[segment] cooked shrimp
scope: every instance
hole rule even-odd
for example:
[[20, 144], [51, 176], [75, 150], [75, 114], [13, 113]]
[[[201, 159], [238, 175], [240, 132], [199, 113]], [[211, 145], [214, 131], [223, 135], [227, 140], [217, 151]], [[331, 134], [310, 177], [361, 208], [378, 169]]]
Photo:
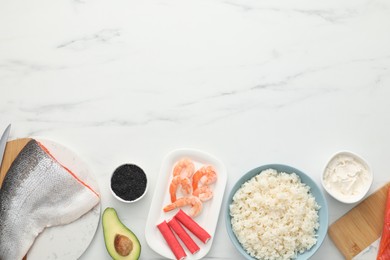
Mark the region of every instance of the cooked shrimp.
[[173, 177], [172, 181], [171, 181], [169, 189], [170, 193], [171, 202], [175, 202], [176, 200], [176, 194], [179, 187], [180, 186], [181, 186], [181, 190], [183, 193], [183, 194], [187, 195], [192, 193], [192, 188], [191, 181], [190, 179], [186, 177], [181, 177], [180, 175], [176, 175], [178, 176]]
[[179, 175], [183, 177], [186, 177], [191, 178], [195, 171], [195, 166], [191, 159], [187, 158], [181, 158], [176, 164], [174, 169], [173, 167], [173, 176], [175, 176]]
[[202, 166], [198, 171], [194, 173], [192, 180], [193, 191], [194, 190], [195, 191], [198, 187], [199, 182], [200, 182], [205, 185], [208, 185], [214, 183], [217, 179], [217, 175], [215, 170], [213, 166]]
[[169, 204], [163, 208], [164, 212], [167, 212], [175, 209], [178, 208], [186, 206], [191, 206], [191, 209], [189, 213], [190, 216], [194, 217], [198, 215], [202, 209], [202, 204], [201, 200], [197, 197], [190, 195], [192, 196], [190, 196], [179, 198], [174, 202], [170, 204]]
[[194, 197], [195, 196], [200, 198], [199, 199], [202, 201], [206, 201], [209, 200], [213, 197], [213, 193], [210, 187], [208, 186], [203, 186], [198, 188], [193, 192]]
[[183, 177], [187, 177], [189, 178], [194, 174], [195, 168], [194, 163], [188, 158], [183, 158], [177, 162], [174, 168], [173, 172], [173, 176], [175, 176], [179, 175]]

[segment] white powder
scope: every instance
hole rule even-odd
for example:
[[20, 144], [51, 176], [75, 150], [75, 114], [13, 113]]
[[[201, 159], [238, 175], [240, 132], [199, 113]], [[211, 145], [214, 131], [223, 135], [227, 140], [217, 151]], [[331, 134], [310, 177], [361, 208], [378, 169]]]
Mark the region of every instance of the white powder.
[[275, 170], [269, 169], [263, 171], [243, 184], [237, 191], [233, 197], [233, 201], [230, 207], [231, 222], [233, 231], [245, 250], [253, 257], [260, 259], [292, 259], [296, 257], [298, 253], [303, 253], [317, 243], [316, 231], [319, 227], [319, 220], [318, 211], [320, 207], [313, 196], [310, 192], [310, 187], [300, 181], [299, 176], [294, 173], [290, 174], [286, 173], [279, 173]]

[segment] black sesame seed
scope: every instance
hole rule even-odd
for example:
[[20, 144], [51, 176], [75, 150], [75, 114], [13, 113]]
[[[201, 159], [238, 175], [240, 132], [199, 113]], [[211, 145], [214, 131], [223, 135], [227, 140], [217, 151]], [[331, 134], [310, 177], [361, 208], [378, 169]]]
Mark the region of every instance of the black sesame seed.
[[115, 194], [124, 200], [128, 201], [132, 201], [137, 199], [142, 196], [145, 191], [147, 184], [147, 180], [146, 175], [142, 169], [136, 165], [132, 164], [125, 164], [118, 167], [114, 172], [111, 179], [111, 187]]

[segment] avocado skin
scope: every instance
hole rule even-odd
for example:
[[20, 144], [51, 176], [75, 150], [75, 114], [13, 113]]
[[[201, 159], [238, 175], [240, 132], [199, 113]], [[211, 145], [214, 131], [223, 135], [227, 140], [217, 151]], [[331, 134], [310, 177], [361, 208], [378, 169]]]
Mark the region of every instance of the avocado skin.
[[[102, 217], [103, 232], [106, 248], [111, 257], [115, 260], [135, 260], [139, 259], [141, 252], [141, 245], [136, 235], [120, 221], [120, 220], [115, 209], [109, 207], [104, 210]], [[117, 234], [119, 234], [127, 237], [131, 240], [133, 244], [133, 248], [130, 254], [126, 256], [122, 256], [118, 254], [115, 248], [114, 244], [115, 238]]]

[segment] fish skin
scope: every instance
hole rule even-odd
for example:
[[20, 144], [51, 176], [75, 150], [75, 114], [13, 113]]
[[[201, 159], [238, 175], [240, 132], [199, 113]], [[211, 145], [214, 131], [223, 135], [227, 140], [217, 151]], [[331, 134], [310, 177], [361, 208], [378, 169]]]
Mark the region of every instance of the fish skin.
[[36, 140], [32, 139], [26, 145], [19, 154], [12, 164], [5, 178], [2, 186], [0, 190], [0, 260], [16, 260], [21, 259], [25, 256], [32, 245], [36, 237], [47, 227], [67, 224], [72, 222], [86, 213], [99, 203], [100, 199], [96, 192], [87, 187], [77, 179], [66, 169], [44, 150]]

